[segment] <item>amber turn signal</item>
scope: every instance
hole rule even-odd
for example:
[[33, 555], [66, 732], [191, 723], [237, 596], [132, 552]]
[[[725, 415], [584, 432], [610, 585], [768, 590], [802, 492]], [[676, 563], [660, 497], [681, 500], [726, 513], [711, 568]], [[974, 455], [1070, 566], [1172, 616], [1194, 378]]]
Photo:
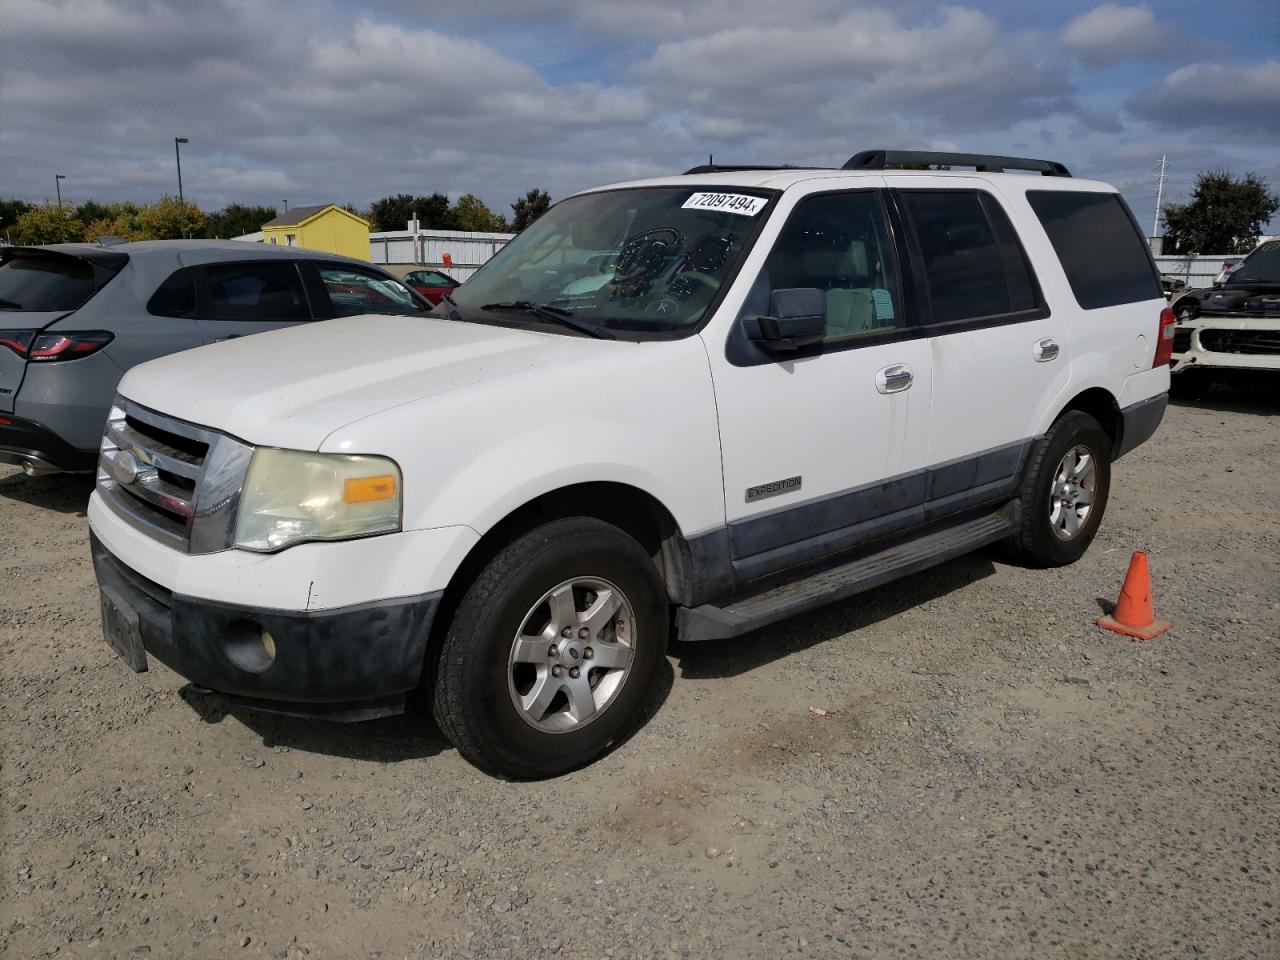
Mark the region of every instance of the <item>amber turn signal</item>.
[[396, 494], [396, 477], [391, 474], [369, 477], [353, 478], [345, 480], [343, 490], [343, 501], [350, 504], [379, 501], [393, 498]]

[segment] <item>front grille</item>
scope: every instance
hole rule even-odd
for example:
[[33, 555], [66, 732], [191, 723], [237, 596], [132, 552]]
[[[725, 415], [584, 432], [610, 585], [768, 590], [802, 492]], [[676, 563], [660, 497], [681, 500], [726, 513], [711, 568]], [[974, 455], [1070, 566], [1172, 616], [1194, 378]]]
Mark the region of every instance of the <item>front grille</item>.
[[1191, 349], [1192, 331], [1190, 328], [1175, 328], [1174, 333], [1173, 347], [1172, 349], [1174, 353], [1185, 353]]
[[97, 487], [105, 504], [136, 528], [183, 552], [204, 553], [229, 547], [235, 510], [253, 447], [230, 436], [182, 421], [117, 397], [108, 417], [100, 452]]
[[1224, 353], [1264, 355], [1280, 355], [1280, 330], [1251, 330], [1205, 329], [1200, 331], [1200, 343], [1205, 350]]

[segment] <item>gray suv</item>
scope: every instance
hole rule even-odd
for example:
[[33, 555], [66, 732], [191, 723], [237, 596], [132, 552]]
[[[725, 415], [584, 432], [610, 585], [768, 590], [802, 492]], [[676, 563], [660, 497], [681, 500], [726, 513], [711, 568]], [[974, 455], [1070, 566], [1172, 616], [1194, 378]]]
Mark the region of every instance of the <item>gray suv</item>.
[[310, 321], [364, 314], [425, 314], [431, 307], [421, 296], [385, 272], [363, 262], [317, 251], [256, 245], [237, 241], [174, 240], [114, 244], [68, 244], [0, 249], [0, 461], [21, 465], [29, 475], [61, 471], [91, 471], [96, 463], [103, 427], [117, 383], [126, 371], [139, 363], [200, 345]]

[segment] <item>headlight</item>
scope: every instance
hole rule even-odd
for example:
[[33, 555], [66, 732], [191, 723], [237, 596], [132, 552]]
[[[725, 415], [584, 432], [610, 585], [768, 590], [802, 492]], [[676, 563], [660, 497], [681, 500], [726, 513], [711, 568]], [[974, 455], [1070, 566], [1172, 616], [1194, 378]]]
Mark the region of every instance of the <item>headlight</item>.
[[328, 454], [260, 447], [253, 454], [238, 508], [234, 546], [245, 550], [274, 551], [299, 542], [311, 540], [340, 540], [398, 531], [401, 525], [401, 475], [395, 462], [381, 457]]

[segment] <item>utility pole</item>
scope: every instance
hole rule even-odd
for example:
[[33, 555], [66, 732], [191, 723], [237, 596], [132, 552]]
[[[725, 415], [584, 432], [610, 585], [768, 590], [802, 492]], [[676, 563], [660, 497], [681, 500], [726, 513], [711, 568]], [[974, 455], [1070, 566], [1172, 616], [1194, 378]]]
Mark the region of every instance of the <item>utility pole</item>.
[[1158, 179], [1155, 214], [1151, 236], [1154, 240], [1159, 234], [1159, 229], [1163, 197], [1163, 191], [1167, 178], [1167, 155], [1162, 155]]
[[185, 201], [184, 202], [180, 157], [180, 145], [189, 142], [187, 137], [174, 137], [179, 195], [181, 220], [182, 226], [181, 230], [183, 238], [185, 238], [186, 232]]
[[286, 214], [288, 211], [288, 201], [289, 200], [286, 199], [282, 200], [284, 211]]
[[59, 174], [55, 174], [55, 186], [59, 211], [59, 239], [65, 242], [65, 223], [63, 219], [63, 207], [60, 188], [60, 184], [61, 180], [66, 179], [65, 175]]

